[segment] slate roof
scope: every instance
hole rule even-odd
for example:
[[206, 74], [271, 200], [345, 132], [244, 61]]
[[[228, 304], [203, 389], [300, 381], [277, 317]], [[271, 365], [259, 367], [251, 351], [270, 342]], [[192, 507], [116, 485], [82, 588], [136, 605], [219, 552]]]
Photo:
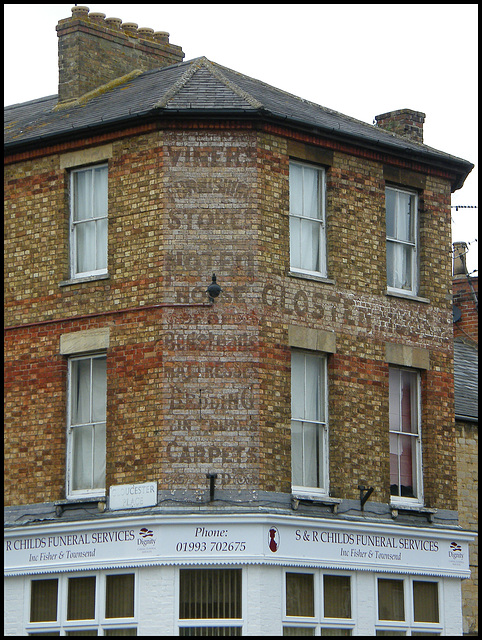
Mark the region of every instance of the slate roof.
[[371, 147], [445, 167], [457, 172], [457, 189], [474, 166], [467, 161], [381, 129], [293, 95], [201, 57], [162, 68], [142, 73], [122, 84], [97, 93], [93, 92], [92, 97], [83, 103], [56, 110], [57, 96], [51, 96], [5, 108], [5, 152], [13, 152], [33, 146], [40, 146], [50, 139], [92, 134], [95, 129], [118, 126], [129, 121], [177, 115], [190, 116], [261, 117], [337, 138], [354, 141]]
[[455, 396], [455, 412], [456, 418], [461, 419], [467, 418], [473, 420], [478, 420], [478, 350], [476, 346], [467, 343], [460, 339], [455, 339], [454, 344], [454, 374]]

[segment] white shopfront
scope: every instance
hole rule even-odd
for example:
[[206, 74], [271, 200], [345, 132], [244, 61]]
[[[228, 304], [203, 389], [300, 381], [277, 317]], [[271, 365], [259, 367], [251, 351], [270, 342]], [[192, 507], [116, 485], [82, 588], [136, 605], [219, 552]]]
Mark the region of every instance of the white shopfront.
[[214, 635], [461, 635], [462, 625], [460, 583], [469, 576], [468, 545], [474, 536], [466, 532], [432, 527], [418, 528], [387, 524], [353, 522], [277, 515], [212, 515], [208, 514], [169, 516], [151, 514], [145, 517], [126, 516], [7, 529], [5, 536], [5, 635], [74, 635], [81, 631], [94, 635], [206, 635], [206, 627]]

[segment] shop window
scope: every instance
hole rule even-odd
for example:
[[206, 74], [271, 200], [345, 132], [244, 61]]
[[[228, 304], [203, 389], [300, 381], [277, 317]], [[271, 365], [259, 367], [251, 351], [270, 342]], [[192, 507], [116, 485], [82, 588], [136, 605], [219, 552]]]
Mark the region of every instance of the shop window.
[[387, 285], [389, 291], [398, 292], [411, 295], [416, 295], [418, 287], [418, 233], [417, 228], [418, 206], [418, 198], [415, 193], [399, 189], [386, 187], [386, 241]]
[[352, 579], [350, 575], [340, 575], [318, 571], [314, 572], [297, 572], [285, 571], [285, 613], [283, 627], [283, 636], [303, 636], [322, 635], [347, 636], [352, 635], [354, 621], [351, 616], [352, 608]]
[[227, 635], [242, 635], [242, 569], [181, 569], [180, 574], [179, 601], [180, 636]]
[[291, 361], [291, 410], [292, 414], [291, 427], [292, 483], [293, 491], [324, 493], [328, 493], [328, 443], [326, 357], [318, 354], [293, 351]]
[[292, 270], [320, 276], [326, 276], [326, 243], [325, 220], [325, 169], [297, 162], [290, 162], [289, 178], [290, 200], [290, 261]]
[[390, 449], [390, 491], [393, 503], [400, 502], [422, 502], [421, 430], [420, 391], [420, 377], [418, 372], [390, 367], [389, 372], [389, 427]]
[[97, 573], [83, 576], [63, 576], [53, 579], [32, 579], [30, 585], [30, 617], [27, 630], [29, 635], [137, 635], [137, 624], [135, 624], [135, 577], [134, 573], [124, 574], [107, 574]]
[[107, 239], [108, 217], [108, 172], [107, 165], [99, 165], [92, 167], [75, 170], [71, 172], [71, 218], [70, 222], [71, 244], [71, 277], [84, 277], [107, 273]]
[[378, 618], [376, 636], [409, 635], [413, 636], [424, 635], [441, 635], [442, 629], [439, 616], [439, 581], [419, 580], [411, 577], [397, 578], [391, 578], [379, 577], [378, 582]]
[[104, 495], [105, 491], [106, 437], [106, 391], [107, 387], [105, 354], [71, 358], [69, 362], [69, 385], [68, 470], [68, 496], [73, 497]]

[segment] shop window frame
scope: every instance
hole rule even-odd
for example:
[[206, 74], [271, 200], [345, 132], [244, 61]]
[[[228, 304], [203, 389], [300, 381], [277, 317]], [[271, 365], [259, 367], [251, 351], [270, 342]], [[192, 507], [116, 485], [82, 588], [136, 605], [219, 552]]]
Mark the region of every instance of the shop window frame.
[[[442, 579], [434, 576], [390, 574], [386, 573], [375, 574], [375, 633], [378, 631], [400, 631], [409, 636], [413, 635], [418, 632], [427, 633], [437, 635], [442, 635], [444, 628], [442, 616], [444, 610], [443, 593], [443, 583]], [[401, 621], [379, 619], [379, 597], [378, 582], [380, 579], [385, 580], [397, 580], [403, 582], [404, 608], [404, 612], [405, 620]], [[413, 582], [419, 582], [437, 583], [438, 609], [438, 613], [439, 621], [435, 623], [427, 622], [419, 622], [414, 620], [414, 611]]]
[[[117, 570], [91, 571], [77, 571], [73, 572], [31, 575], [25, 582], [26, 593], [24, 614], [26, 635], [34, 636], [51, 632], [54, 636], [58, 631], [60, 635], [65, 635], [69, 632], [95, 630], [98, 635], [105, 635], [104, 631], [119, 629], [135, 629], [137, 635], [138, 625], [138, 590], [139, 581], [137, 569], [122, 568]], [[134, 613], [133, 617], [117, 618], [106, 618], [105, 614], [107, 594], [106, 592], [107, 576], [134, 575]], [[68, 584], [70, 578], [80, 578], [95, 577], [95, 619], [77, 620], [68, 620]], [[49, 580], [58, 579], [57, 600], [57, 621], [30, 622], [32, 583], [39, 580]]]

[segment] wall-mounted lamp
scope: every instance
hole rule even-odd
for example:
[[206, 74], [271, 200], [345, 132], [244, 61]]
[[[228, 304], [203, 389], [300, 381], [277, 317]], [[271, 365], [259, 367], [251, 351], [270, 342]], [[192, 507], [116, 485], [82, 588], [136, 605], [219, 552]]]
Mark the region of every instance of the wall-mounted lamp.
[[213, 303], [215, 298], [219, 296], [220, 292], [222, 291], [221, 287], [217, 284], [216, 280], [216, 276], [213, 272], [212, 278], [212, 282], [207, 289], [207, 292], [209, 296], [210, 302]]

